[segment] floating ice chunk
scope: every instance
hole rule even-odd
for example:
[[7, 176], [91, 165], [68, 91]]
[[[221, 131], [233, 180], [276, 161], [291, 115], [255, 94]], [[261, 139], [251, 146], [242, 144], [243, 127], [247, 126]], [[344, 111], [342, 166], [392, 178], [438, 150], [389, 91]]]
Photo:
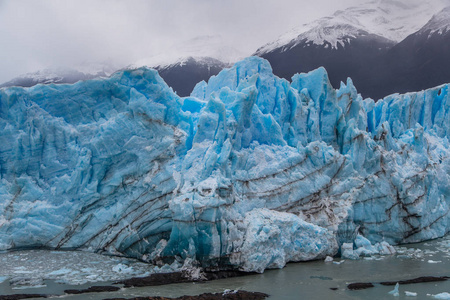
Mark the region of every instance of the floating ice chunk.
[[88, 274], [93, 272], [95, 270], [92, 268], [81, 268], [81, 271], [85, 273], [89, 273]]
[[334, 258], [330, 256], [327, 256], [324, 261], [327, 262], [333, 262]]
[[442, 263], [442, 261], [440, 261], [428, 260], [427, 262], [431, 264], [435, 264]]
[[13, 277], [15, 278], [11, 278], [9, 282], [12, 287], [12, 289], [20, 289], [37, 288], [46, 287], [42, 278], [21, 277]]
[[442, 292], [444, 293], [435, 294], [437, 295], [432, 295], [433, 298], [443, 300], [449, 300], [450, 298], [450, 293], [446, 292]]
[[417, 293], [415, 292], [405, 291], [405, 295], [410, 297], [414, 297], [417, 296]]
[[399, 284], [398, 282], [395, 286], [394, 290], [393, 290], [388, 293], [394, 296], [397, 297], [399, 296]]
[[35, 285], [27, 285], [13, 286], [12, 289], [15, 290], [32, 289], [43, 288], [48, 286], [44, 284], [37, 284]]
[[17, 270], [13, 272], [16, 274], [30, 274], [34, 273], [32, 271], [22, 270]]
[[56, 276], [65, 275], [71, 273], [73, 270], [65, 268], [64, 268], [62, 269], [61, 269], [48, 273], [48, 276]]

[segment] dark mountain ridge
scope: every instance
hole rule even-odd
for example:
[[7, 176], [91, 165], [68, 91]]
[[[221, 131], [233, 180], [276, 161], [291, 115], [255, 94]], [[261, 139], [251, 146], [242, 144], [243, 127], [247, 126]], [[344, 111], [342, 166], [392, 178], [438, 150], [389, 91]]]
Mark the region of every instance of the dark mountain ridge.
[[393, 93], [402, 93], [416, 91], [433, 87], [442, 84], [450, 82], [450, 7], [447, 7], [437, 14], [424, 26], [418, 31], [408, 36], [400, 42], [396, 43], [380, 36], [363, 32], [357, 36], [341, 37], [342, 43], [337, 43], [334, 48], [327, 40], [321, 45], [316, 44], [307, 38], [294, 40], [289, 43], [267, 51], [258, 50], [255, 54], [268, 60], [271, 64], [275, 74], [289, 80], [295, 73], [306, 72], [321, 66], [327, 69], [333, 87], [339, 87], [340, 81], [345, 82], [347, 77], [351, 77], [362, 96], [378, 99]]

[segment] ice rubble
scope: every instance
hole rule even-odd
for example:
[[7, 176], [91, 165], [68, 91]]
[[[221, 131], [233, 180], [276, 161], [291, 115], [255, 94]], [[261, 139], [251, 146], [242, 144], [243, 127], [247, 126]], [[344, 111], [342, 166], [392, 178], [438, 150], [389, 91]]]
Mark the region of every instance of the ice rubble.
[[377, 102], [360, 97], [350, 79], [337, 90], [332, 87], [323, 68], [293, 76], [292, 83], [274, 76], [268, 61], [251, 56], [205, 82], [198, 83], [190, 98], [178, 98], [154, 70], [144, 68], [119, 72], [108, 79], [97, 79], [69, 85], [40, 85], [30, 88], [9, 88], [0, 90], [0, 249], [43, 246], [58, 249], [82, 249], [136, 257], [160, 264], [176, 259], [198, 260], [202, 266], [236, 267], [248, 271], [261, 271], [269, 267], [280, 267], [289, 261], [320, 259], [337, 254], [339, 244], [351, 243], [359, 255], [377, 245], [415, 242], [443, 236], [449, 231], [450, 160], [448, 134], [450, 130], [448, 84], [421, 92], [389, 96]]
[[128, 258], [107, 256], [98, 254], [79, 251], [59, 251], [37, 250], [26, 250], [22, 251], [13, 251], [4, 253], [0, 253], [0, 263], [2, 267], [0, 271], [0, 283], [7, 280], [13, 289], [18, 289], [33, 288], [45, 286], [45, 280], [54, 280], [59, 283], [63, 283], [75, 285], [84, 284], [88, 282], [115, 281], [126, 279], [132, 277], [147, 276], [152, 273], [167, 272], [177, 268], [177, 266], [167, 266], [160, 268]]

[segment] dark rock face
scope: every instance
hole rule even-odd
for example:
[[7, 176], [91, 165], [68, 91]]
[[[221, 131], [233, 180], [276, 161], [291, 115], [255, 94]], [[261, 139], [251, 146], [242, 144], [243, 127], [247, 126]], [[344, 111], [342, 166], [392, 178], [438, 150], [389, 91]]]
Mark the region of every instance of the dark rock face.
[[228, 66], [228, 65], [214, 58], [205, 58], [201, 60], [197, 60], [192, 57], [185, 62], [163, 67], [156, 67], [160, 75], [169, 86], [181, 97], [189, 96], [196, 84], [203, 80], [207, 81], [211, 76], [216, 75], [224, 68]]
[[420, 283], [435, 282], [439, 282], [448, 280], [450, 277], [445, 277], [447, 276], [442, 277], [424, 276], [425, 277], [420, 277], [412, 279], [407, 280], [395, 281], [380, 282], [381, 285], [390, 286], [396, 285], [397, 283], [402, 284], [411, 284]]
[[383, 62], [385, 72], [382, 77], [377, 79], [378, 81], [377, 85], [382, 86], [386, 94], [390, 94], [395, 92], [402, 93], [425, 89], [450, 82], [450, 61], [449, 57], [450, 49], [450, 32], [443, 34], [436, 33], [429, 35], [429, 31], [414, 33], [388, 51]]
[[196, 296], [183, 296], [175, 298], [159, 297], [140, 297], [128, 299], [123, 298], [119, 298], [103, 299], [106, 300], [226, 300], [261, 300], [266, 299], [269, 295], [263, 293], [257, 292], [252, 292], [244, 291], [238, 290], [240, 291], [234, 291], [226, 293], [207, 293]]
[[384, 92], [377, 92], [378, 87], [373, 85], [374, 78], [377, 78], [382, 69], [377, 63], [387, 53], [390, 48], [394, 46], [394, 42], [376, 35], [368, 35], [355, 38], [349, 38], [350, 42], [346, 42], [343, 48], [339, 43], [336, 48], [332, 48], [331, 44], [327, 43], [323, 45], [316, 45], [306, 40], [293, 47], [288, 45], [265, 54], [256, 54], [268, 60], [271, 64], [275, 75], [285, 78], [289, 80], [295, 73], [308, 72], [322, 66], [327, 70], [330, 81], [335, 88], [339, 87], [341, 81], [346, 82], [347, 77], [351, 77], [360, 92], [365, 96], [381, 95]]
[[289, 80], [295, 73], [307, 72], [322, 66], [326, 68], [333, 86], [338, 89], [341, 81], [345, 82], [347, 77], [351, 77], [363, 97], [370, 97], [374, 99], [379, 99], [390, 94], [417, 91], [450, 82], [450, 32], [430, 34], [430, 30], [420, 31], [409, 36], [398, 44], [374, 35], [364, 36], [352, 39], [343, 47], [339, 45], [337, 49], [332, 49], [330, 44], [315, 45], [310, 42], [305, 41], [293, 47], [285, 46], [268, 53], [256, 54], [268, 60], [271, 64], [275, 74]]
[[171, 273], [161, 273], [153, 274], [149, 276], [145, 277], [139, 277], [127, 279], [122, 281], [116, 282], [116, 284], [123, 284], [125, 288], [134, 287], [155, 286], [174, 283], [184, 283], [192, 281], [182, 272], [175, 272]]
[[12, 295], [0, 295], [0, 300], [18, 300], [22, 299], [39, 298], [45, 298], [49, 297], [47, 295], [37, 294], [16, 294]]
[[183, 272], [162, 273], [158, 273], [145, 277], [137, 277], [128, 279], [121, 281], [115, 283], [117, 284], [123, 284], [125, 288], [133, 287], [156, 286], [175, 283], [183, 283], [195, 281], [205, 281], [223, 279], [233, 277], [244, 276], [254, 274], [252, 273], [237, 271], [206, 271], [201, 274], [203, 275], [202, 279], [197, 280], [193, 280], [189, 275]]
[[[444, 276], [440, 277], [428, 276], [423, 276], [425, 277], [420, 277], [412, 279], [396, 281], [392, 281], [380, 282], [379, 284], [387, 286], [393, 286], [397, 284], [397, 283], [401, 285], [408, 284], [422, 283], [433, 282], [439, 282], [448, 280], [450, 277]], [[348, 289], [353, 290], [357, 290], [370, 288], [374, 287], [374, 283], [352, 283], [347, 286]]]
[[374, 287], [375, 286], [371, 283], [352, 283], [347, 286], [349, 290], [358, 290], [370, 288]]
[[76, 294], [93, 293], [108, 292], [112, 292], [120, 290], [120, 288], [119, 287], [111, 286], [93, 286], [86, 289], [80, 290], [73, 289], [65, 290], [64, 292], [67, 294]]

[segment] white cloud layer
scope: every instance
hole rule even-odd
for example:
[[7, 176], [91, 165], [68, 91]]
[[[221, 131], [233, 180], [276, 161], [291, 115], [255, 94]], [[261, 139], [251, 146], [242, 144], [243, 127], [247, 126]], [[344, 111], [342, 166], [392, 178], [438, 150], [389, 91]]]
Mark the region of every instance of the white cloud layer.
[[329, 14], [336, 10], [361, 2], [356, 0], [230, 0], [41, 0], [0, 0], [0, 83], [8, 80], [20, 74], [48, 67], [61, 66], [73, 66], [85, 62], [111, 61], [118, 65], [127, 65], [147, 57], [166, 51], [181, 41], [204, 35], [220, 35], [226, 43], [249, 55], [262, 45], [274, 39], [291, 28]]

